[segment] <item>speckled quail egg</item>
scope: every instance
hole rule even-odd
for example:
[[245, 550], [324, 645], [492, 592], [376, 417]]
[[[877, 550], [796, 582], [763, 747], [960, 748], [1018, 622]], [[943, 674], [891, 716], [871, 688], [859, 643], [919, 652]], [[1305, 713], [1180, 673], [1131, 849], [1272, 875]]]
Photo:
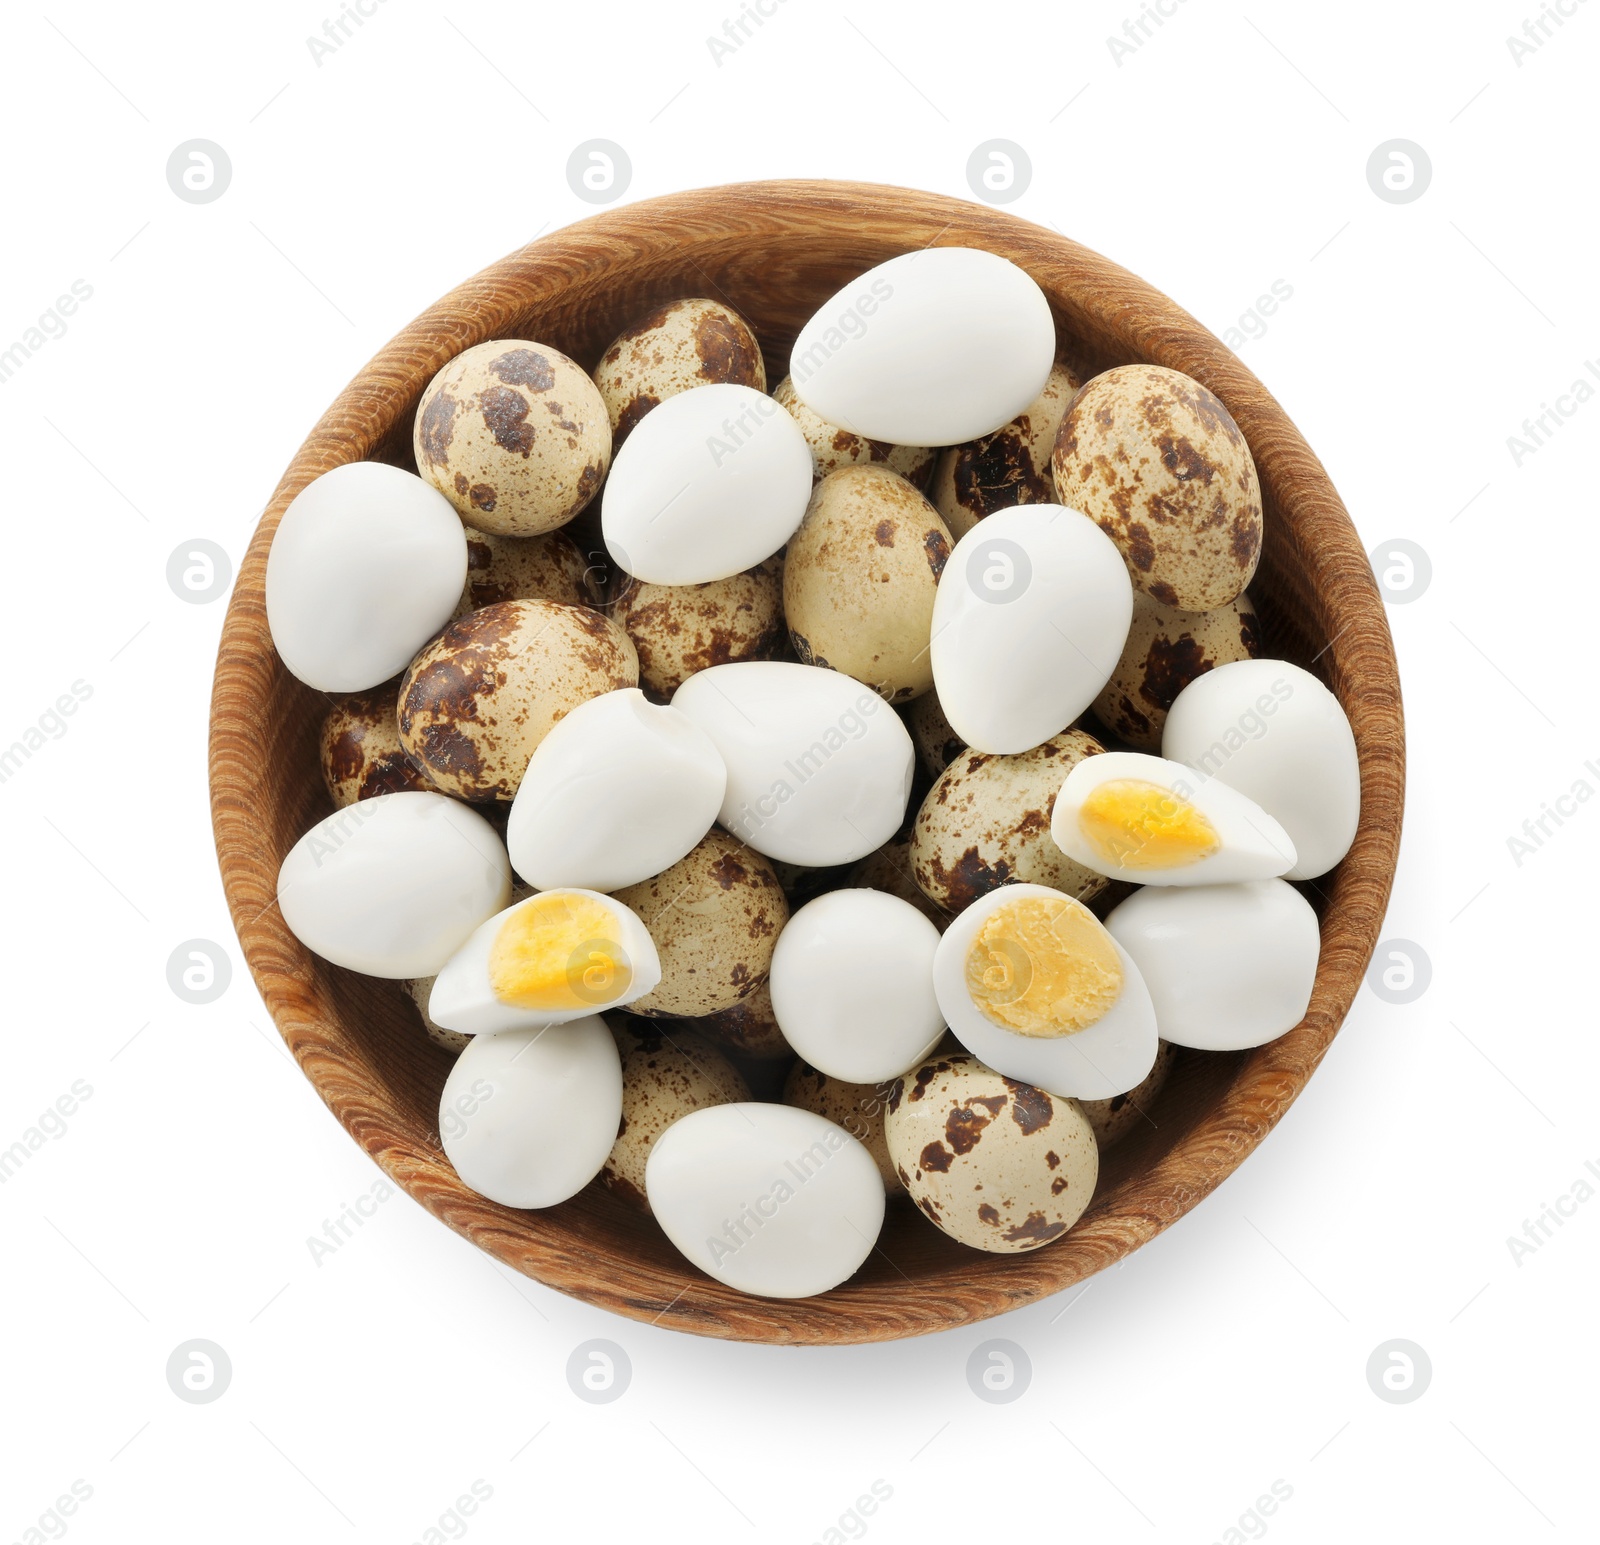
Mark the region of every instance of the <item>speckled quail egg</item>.
[[481, 923], [505, 906], [510, 887], [510, 866], [498, 835], [484, 818], [461, 803], [432, 792], [408, 791], [381, 795], [335, 812], [311, 828], [285, 856], [277, 878], [277, 901], [286, 926], [307, 948], [335, 964], [373, 976], [403, 980], [436, 973]]
[[391, 687], [337, 699], [323, 719], [320, 743], [320, 759], [324, 782], [337, 809], [378, 795], [409, 790], [435, 790], [433, 782], [406, 754], [400, 742], [397, 721], [397, 688]]
[[916, 881], [912, 861], [912, 836], [908, 831], [897, 835], [851, 868], [845, 879], [850, 886], [886, 892], [914, 906], [941, 931], [949, 924], [951, 915], [929, 898]]
[[935, 691], [929, 691], [911, 702], [903, 713], [916, 750], [918, 764], [927, 776], [936, 779], [967, 746], [949, 723]]
[[1194, 768], [1199, 775], [1238, 790], [1283, 824], [1293, 841], [1298, 857], [1286, 875], [1290, 880], [1314, 879], [1331, 870], [1347, 853], [1358, 829], [1361, 797], [1359, 758], [1351, 725], [1337, 697], [1311, 673], [1284, 661], [1252, 660], [1223, 664], [1185, 687], [1171, 708], [1163, 736], [1163, 755]]
[[951, 547], [950, 535], [930, 504], [905, 479], [881, 466], [854, 466], [831, 474], [815, 487], [803, 520], [787, 546], [782, 598], [791, 640], [801, 662], [844, 672], [867, 685], [891, 702], [904, 702], [932, 689], [929, 643], [935, 596]]
[[742, 1057], [765, 1064], [789, 1059], [794, 1054], [778, 1025], [772, 1004], [769, 983], [764, 978], [757, 987], [729, 1008], [694, 1019], [694, 1028], [724, 1049]]
[[626, 631], [638, 654], [641, 685], [665, 699], [695, 672], [731, 662], [772, 659], [785, 635], [782, 601], [781, 559], [767, 559], [763, 564], [723, 579], [697, 585], [652, 585], [628, 577], [612, 603], [609, 614]]
[[1051, 457], [1062, 418], [1081, 381], [1073, 369], [1058, 356], [1041, 393], [1020, 415], [988, 436], [941, 450], [929, 497], [954, 538], [959, 539], [980, 520], [998, 510], [1028, 503], [1054, 503], [1056, 499], [1051, 468]]
[[887, 1195], [898, 1196], [903, 1190], [889, 1155], [884, 1128], [888, 1094], [894, 1083], [893, 1079], [877, 1084], [854, 1084], [835, 1079], [802, 1061], [797, 1061], [787, 1076], [782, 1095], [783, 1103], [813, 1112], [843, 1128], [863, 1144], [874, 1157]]
[[621, 901], [592, 891], [570, 888], [537, 893], [506, 908], [480, 925], [439, 970], [428, 1000], [427, 1015], [445, 1028], [472, 1035], [492, 1035], [509, 1030], [560, 1024], [607, 1010], [628, 1006], [655, 988], [663, 970], [653, 941], [642, 920]]
[[422, 395], [415, 422], [414, 449], [420, 475], [446, 496], [469, 526], [498, 534], [530, 536], [556, 529], [574, 517], [598, 492], [611, 460], [611, 437], [604, 403], [593, 382], [569, 357], [543, 344], [498, 339], [470, 348], [442, 367]]
[[761, 351], [752, 329], [732, 308], [710, 299], [688, 297], [657, 307], [620, 334], [607, 349], [593, 375], [608, 412], [615, 448], [623, 444], [641, 418], [670, 396], [711, 383], [730, 383], [765, 392], [767, 383]]
[[1060, 503], [1088, 514], [1111, 537], [1123, 555], [1134, 585], [1169, 607], [1205, 612], [1226, 605], [1243, 591], [1255, 573], [1262, 546], [1262, 502], [1255, 466], [1246, 439], [1220, 400], [1199, 383], [1174, 370], [1139, 363], [1108, 370], [1079, 390], [1062, 422], [1053, 457], [1054, 480]]
[[458, 1053], [470, 1043], [472, 1037], [458, 1032], [449, 1030], [433, 1021], [427, 1012], [427, 1003], [436, 977], [409, 979], [402, 984], [406, 993], [415, 1006], [428, 1038], [441, 1048]]
[[1132, 958], [1084, 905], [1047, 887], [1014, 884], [977, 900], [942, 935], [934, 964], [934, 988], [950, 1029], [965, 1048], [999, 1073], [1031, 1083], [1056, 1095], [1090, 1099], [1107, 1098], [1134, 1088], [1148, 1075], [1159, 1046], [1152, 999]]
[[925, 797], [912, 830], [911, 859], [915, 881], [935, 904], [950, 913], [959, 913], [979, 897], [1005, 885], [1020, 882], [1042, 884], [1087, 902], [1105, 888], [1105, 878], [1063, 854], [1050, 834], [1050, 819], [1065, 774], [1086, 758], [1104, 753], [1104, 746], [1082, 730], [1067, 730], [1029, 751], [1004, 757], [964, 749], [946, 768]]
[[1296, 846], [1282, 825], [1245, 794], [1184, 764], [1142, 753], [1109, 752], [1073, 766], [1059, 792], [1051, 818], [1050, 833], [1062, 853], [1108, 878], [1149, 886], [1200, 886], [1268, 878], [1286, 873], [1296, 864]]
[[564, 530], [531, 537], [504, 536], [467, 529], [468, 565], [466, 585], [454, 616], [458, 617], [478, 608], [511, 600], [545, 600], [571, 605], [596, 606], [600, 599], [595, 570], [572, 537]]
[[637, 657], [626, 633], [597, 611], [540, 600], [516, 600], [485, 607], [449, 625], [417, 655], [401, 683], [398, 720], [401, 745], [441, 789], [466, 799], [511, 801], [534, 750], [557, 721], [578, 704], [605, 692], [638, 685]]
[[654, 940], [661, 962], [660, 984], [630, 1006], [636, 1015], [696, 1017], [729, 1009], [767, 979], [776, 939], [789, 918], [789, 907], [769, 862], [722, 831], [713, 829], [688, 855], [655, 877], [616, 892], [615, 899], [639, 914]]
[[1256, 657], [1260, 652], [1260, 625], [1248, 595], [1243, 594], [1214, 611], [1198, 613], [1176, 611], [1141, 591], [1135, 591], [1133, 617], [1122, 655], [1093, 707], [1094, 714], [1112, 735], [1141, 751], [1159, 752], [1167, 713], [1176, 697], [1190, 682], [1219, 665]]
[[439, 1127], [443, 1149], [462, 1181], [472, 1190], [510, 1208], [541, 1208], [555, 1205], [575, 1195], [599, 1173], [616, 1138], [622, 1106], [622, 1080], [618, 1052], [604, 1020], [596, 1015], [559, 1025], [477, 1037], [457, 1058], [440, 1098]]
[[1149, 1115], [1150, 1108], [1166, 1082], [1176, 1055], [1176, 1049], [1170, 1042], [1162, 1041], [1150, 1072], [1140, 1084], [1125, 1093], [1100, 1100], [1081, 1100], [1077, 1102], [1094, 1132], [1096, 1140], [1102, 1152], [1140, 1126], [1154, 1125]]
[[885, 1126], [888, 1147], [900, 1181], [920, 1209], [946, 1234], [973, 1248], [998, 1254], [1034, 1250], [1063, 1236], [1089, 1206], [1098, 1179], [1099, 1157], [1091, 1125], [1074, 1102], [1002, 1076], [969, 1055], [936, 1057], [897, 1081], [890, 1094]]
[[1145, 887], [1121, 903], [1107, 918], [1106, 927], [1136, 961], [1149, 987], [1161, 1036], [1175, 1044], [1211, 1051], [1232, 1051], [1261, 1045], [1291, 1030], [1306, 1016], [1320, 955], [1320, 928], [1313, 907], [1293, 886], [1277, 878], [1245, 883], [1189, 888]]
[[870, 439], [826, 422], [799, 400], [790, 377], [786, 377], [772, 390], [772, 396], [795, 419], [813, 454], [814, 476], [817, 481], [844, 467], [863, 464], [881, 465], [905, 478], [916, 488], [923, 489], [939, 452], [933, 447], [896, 446]]
[[621, 1057], [623, 1093], [620, 1129], [600, 1176], [604, 1185], [646, 1208], [645, 1165], [656, 1140], [673, 1122], [692, 1111], [716, 1105], [747, 1101], [751, 1098], [744, 1080], [720, 1051], [701, 1036], [679, 1025], [618, 1017], [610, 1026]]

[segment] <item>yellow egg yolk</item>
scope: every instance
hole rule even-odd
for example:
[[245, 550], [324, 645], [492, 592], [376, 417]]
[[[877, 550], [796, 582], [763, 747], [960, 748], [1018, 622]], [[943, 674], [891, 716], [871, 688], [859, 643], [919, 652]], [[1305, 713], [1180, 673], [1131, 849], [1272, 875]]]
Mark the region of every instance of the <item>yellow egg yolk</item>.
[[489, 983], [498, 1000], [511, 1006], [547, 1012], [581, 1008], [612, 1002], [628, 987], [632, 970], [621, 944], [621, 927], [613, 912], [591, 897], [554, 892], [537, 896], [511, 914], [496, 935], [489, 954]]
[[1021, 1035], [1043, 1038], [1061, 1037], [1082, 1030], [1100, 1020], [1116, 1002], [1124, 982], [1121, 961], [1110, 935], [1088, 909], [1071, 897], [1026, 896], [997, 907], [983, 922], [968, 952], [965, 963], [966, 985], [973, 1003], [990, 1022]]
[[1095, 853], [1111, 866], [1129, 870], [1152, 870], [1185, 867], [1215, 854], [1222, 846], [1214, 826], [1198, 808], [1168, 788], [1139, 779], [1112, 779], [1094, 788], [1081, 805], [1078, 818], [1081, 833]]

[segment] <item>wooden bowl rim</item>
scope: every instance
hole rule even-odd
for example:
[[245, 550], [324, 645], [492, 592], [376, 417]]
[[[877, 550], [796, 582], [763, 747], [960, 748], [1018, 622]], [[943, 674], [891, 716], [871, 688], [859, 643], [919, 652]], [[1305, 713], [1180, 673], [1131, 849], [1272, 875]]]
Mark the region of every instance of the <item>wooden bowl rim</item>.
[[[1062, 1290], [1132, 1251], [1190, 1210], [1245, 1159], [1302, 1090], [1349, 1010], [1379, 935], [1398, 852], [1405, 762], [1399, 680], [1381, 597], [1361, 542], [1327, 474], [1274, 398], [1228, 348], [1171, 300], [1124, 269], [1055, 231], [992, 208], [910, 189], [850, 182], [787, 179], [684, 191], [605, 211], [533, 241], [452, 290], [388, 342], [337, 397], [289, 464], [242, 560], [220, 641], [212, 707], [209, 767], [214, 830], [225, 892], [245, 960], [292, 1054], [335, 1116], [382, 1169], [435, 1215], [500, 1261], [563, 1292], [632, 1318], [687, 1332], [762, 1342], [837, 1344], [889, 1339], [972, 1323]], [[341, 1052], [322, 1014], [304, 1011], [312, 979], [307, 952], [288, 934], [271, 896], [280, 855], [268, 850], [259, 811], [273, 776], [263, 702], [279, 667], [267, 628], [262, 590], [267, 552], [279, 515], [298, 491], [334, 465], [368, 456], [438, 368], [468, 346], [503, 335], [519, 313], [565, 289], [568, 276], [718, 235], [732, 217], [769, 229], [880, 235], [887, 223], [911, 245], [987, 246], [1024, 266], [1070, 273], [1073, 301], [1140, 358], [1181, 370], [1210, 386], [1244, 429], [1312, 589], [1329, 610], [1328, 673], [1355, 730], [1362, 775], [1362, 815], [1354, 846], [1334, 877], [1313, 1004], [1297, 1029], [1249, 1055], [1222, 1099], [1162, 1158], [1126, 1184], [1115, 1211], [1092, 1209], [1063, 1241], [1023, 1256], [972, 1255], [972, 1266], [925, 1303], [916, 1286], [884, 1282], [797, 1301], [751, 1299], [683, 1267], [682, 1281], [699, 1289], [672, 1297], [658, 1269], [572, 1246], [550, 1214], [510, 1213], [470, 1193], [440, 1159], [385, 1122], [385, 1093]]]

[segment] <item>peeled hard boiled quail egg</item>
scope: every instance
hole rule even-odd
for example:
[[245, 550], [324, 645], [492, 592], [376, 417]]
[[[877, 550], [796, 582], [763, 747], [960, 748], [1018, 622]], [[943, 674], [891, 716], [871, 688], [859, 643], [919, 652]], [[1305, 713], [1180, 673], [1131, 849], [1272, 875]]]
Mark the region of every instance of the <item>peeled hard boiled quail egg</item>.
[[669, 1239], [696, 1266], [716, 1280], [744, 1292], [775, 1298], [800, 1298], [827, 1291], [853, 1275], [870, 1254], [883, 1222], [886, 1193], [872, 1156], [856, 1138], [813, 1112], [782, 1105], [748, 1103], [715, 1106], [685, 1115], [658, 1138], [646, 1166], [646, 1189], [652, 1210]]
[[628, 573], [651, 584], [688, 585], [722, 579], [756, 565], [779, 550], [801, 522], [812, 485], [810, 451], [795, 423], [773, 399], [750, 387], [711, 384], [671, 397], [639, 424], [615, 458], [601, 513], [602, 536], [613, 560]]
[[649, 993], [661, 979], [657, 950], [643, 922], [621, 901], [592, 891], [571, 888], [538, 893], [503, 910], [480, 925], [439, 970], [426, 1010], [435, 1023], [464, 1034], [481, 1035], [559, 1024], [629, 1004]]
[[1184, 689], [1173, 704], [1163, 736], [1163, 755], [1247, 796], [1280, 822], [1293, 840], [1298, 859], [1285, 873], [1290, 880], [1313, 879], [1329, 871], [1344, 857], [1354, 839], [1360, 816], [1360, 769], [1353, 732], [1339, 700], [1312, 674], [1286, 662], [1265, 659], [1233, 662], [1205, 674]]
[[791, 380], [798, 397], [824, 421], [889, 444], [939, 446], [971, 440], [999, 428], [1031, 403], [1045, 384], [1055, 353], [1055, 331], [1049, 305], [1037, 283], [1021, 268], [994, 253], [959, 247], [932, 247], [895, 257], [859, 276], [822, 305], [802, 329], [791, 354]]
[[788, 376], [771, 391], [774, 398], [795, 420], [813, 453], [814, 478], [818, 481], [843, 467], [866, 464], [880, 465], [904, 478], [920, 490], [925, 484], [938, 452], [932, 447], [898, 446], [876, 441], [824, 421], [800, 400]]
[[505, 839], [517, 874], [542, 891], [574, 886], [610, 892], [653, 876], [685, 856], [712, 826], [725, 794], [726, 771], [711, 739], [687, 717], [671, 707], [651, 704], [636, 687], [609, 692], [578, 705], [554, 726], [533, 752], [510, 810]]
[[269, 551], [265, 579], [265, 605], [273, 643], [288, 670], [304, 683], [328, 693], [368, 690], [392, 678], [448, 619], [460, 595], [466, 574], [467, 546], [461, 523], [447, 501], [417, 476], [379, 462], [352, 462], [333, 468], [303, 489], [283, 513]]
[[1145, 888], [1124, 901], [1107, 917], [1106, 928], [1137, 963], [1150, 991], [1161, 1037], [1174, 1044], [1212, 1051], [1230, 1051], [1262, 1045], [1295, 1027], [1307, 1012], [1320, 954], [1320, 931], [1314, 910], [1299, 892], [1279, 878], [1185, 889]]
[[441, 1093], [439, 1126], [443, 1150], [464, 1184], [502, 1206], [544, 1209], [571, 1198], [600, 1173], [616, 1136], [622, 1108], [622, 1081], [618, 1052], [604, 1021], [594, 1015], [541, 1029], [516, 1029], [477, 1038], [459, 1055]]
[[875, 693], [841, 673], [785, 662], [750, 662], [714, 667], [687, 679], [671, 701], [706, 731], [721, 753], [729, 778], [719, 822], [753, 849], [772, 858], [808, 866], [843, 864], [862, 858], [891, 838], [902, 823], [914, 771], [914, 748], [901, 719]]
[[924, 1214], [947, 1234], [969, 1247], [998, 1254], [1034, 1250], [1063, 1236], [1089, 1206], [1098, 1179], [1099, 1155], [1090, 1125], [1075, 1103], [1000, 1074], [972, 1056], [936, 1056], [898, 1080], [890, 1094], [885, 1126], [888, 1147], [901, 1182]]
[[466, 350], [438, 371], [419, 402], [413, 437], [418, 472], [452, 503], [467, 525], [503, 535], [532, 536], [559, 528], [581, 511], [599, 489], [611, 458], [611, 434], [604, 404], [592, 380], [569, 357], [543, 344], [497, 339]]
[[1056, 505], [1038, 504], [1001, 511], [986, 518], [957, 543], [940, 579], [932, 619], [931, 664], [942, 708], [954, 730], [973, 749], [1000, 755], [1026, 751], [1066, 729], [1099, 695], [1124, 646], [1132, 613], [1132, 590], [1119, 553], [1088, 517]]
[[772, 960], [770, 986], [774, 1010], [786, 1040], [806, 1061], [831, 1076], [852, 1083], [870, 1083], [897, 1076], [936, 1046], [945, 1026], [933, 988], [933, 964], [940, 937], [938, 929], [911, 904], [879, 890], [845, 889], [824, 894], [796, 911], [779, 937]]
[[308, 831], [285, 856], [277, 880], [277, 899], [286, 925], [303, 944], [327, 961], [368, 975], [402, 980], [436, 973], [481, 923], [505, 905], [511, 887], [510, 867], [501, 841], [481, 815], [440, 794], [420, 791], [380, 795], [334, 813]]
[[958, 1041], [991, 1068], [1057, 1095], [1099, 1100], [1130, 1090], [1148, 1075], [1159, 1047], [1155, 1014], [1137, 965], [1087, 908], [1075, 900], [1041, 885], [1007, 885], [973, 903], [945, 931], [934, 960], [934, 985], [940, 1007]]
[[1068, 856], [1112, 879], [1154, 886], [1200, 886], [1271, 877], [1288, 872], [1296, 862], [1296, 846], [1283, 827], [1254, 801], [1215, 778], [1206, 778], [1184, 764], [1140, 753], [1112, 752], [1084, 761], [1070, 771], [1055, 803], [1050, 830], [1058, 847]]

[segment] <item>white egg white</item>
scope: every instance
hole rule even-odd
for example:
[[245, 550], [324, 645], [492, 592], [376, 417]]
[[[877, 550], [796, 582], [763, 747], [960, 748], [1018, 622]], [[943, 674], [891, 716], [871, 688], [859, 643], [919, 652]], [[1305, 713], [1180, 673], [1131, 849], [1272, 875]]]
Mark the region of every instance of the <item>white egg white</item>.
[[[1286, 873], [1296, 862], [1296, 846], [1282, 826], [1249, 798], [1223, 783], [1205, 778], [1188, 766], [1142, 753], [1109, 752], [1084, 759], [1071, 769], [1055, 802], [1051, 820], [1051, 837], [1066, 856], [1109, 878], [1142, 885], [1191, 887], [1273, 877]], [[1106, 857], [1086, 839], [1080, 826], [1080, 812], [1085, 802], [1098, 787], [1121, 779], [1154, 784], [1197, 808], [1217, 833], [1218, 850], [1205, 858], [1165, 868], [1123, 866]]]
[[1320, 931], [1315, 912], [1302, 895], [1280, 878], [1196, 888], [1145, 888], [1113, 909], [1105, 925], [1120, 947], [1134, 959], [1150, 992], [1160, 1037], [1177, 1045], [1212, 1051], [1242, 1050], [1272, 1041], [1298, 1024], [1308, 1009], [1320, 953]]
[[1059, 1096], [1093, 1100], [1109, 1098], [1135, 1088], [1151, 1072], [1159, 1047], [1155, 1011], [1136, 963], [1114, 938], [1124, 975], [1122, 990], [1109, 1011], [1096, 1023], [1069, 1035], [1048, 1038], [1021, 1035], [991, 1021], [973, 1001], [966, 985], [966, 958], [981, 927], [999, 907], [1029, 896], [1066, 901], [1061, 893], [1040, 885], [1022, 884], [1001, 887], [968, 906], [943, 933], [934, 959], [934, 984], [938, 1001], [952, 1032], [966, 1049], [994, 1071]]
[[1200, 676], [1181, 691], [1168, 712], [1162, 743], [1163, 755], [1243, 793], [1280, 822], [1297, 846], [1297, 861], [1286, 873], [1290, 880], [1316, 879], [1342, 860], [1355, 836], [1360, 814], [1360, 768], [1353, 732], [1339, 700], [1312, 674], [1285, 661], [1261, 659], [1230, 662]]
[[[556, 1025], [626, 1006], [652, 991], [660, 983], [661, 967], [655, 944], [640, 917], [624, 904], [600, 893], [570, 887], [558, 892], [540, 892], [512, 905], [484, 922], [440, 968], [428, 1000], [427, 1014], [436, 1024], [467, 1035], [493, 1035], [507, 1031]], [[621, 949], [630, 968], [629, 979], [611, 991], [594, 990], [578, 1008], [540, 1011], [505, 1003], [496, 996], [490, 978], [490, 958], [494, 943], [507, 919], [551, 894], [578, 894], [602, 905], [620, 923]]]
[[1124, 561], [1112, 540], [1088, 517], [1058, 505], [1036, 504], [1001, 510], [985, 518], [957, 542], [939, 579], [933, 612], [930, 659], [939, 702], [956, 733], [972, 748], [992, 755], [1026, 752], [1061, 732], [1093, 703], [1118, 663], [1132, 621], [1132, 587]]
[[649, 702], [638, 688], [608, 692], [579, 704], [554, 726], [535, 750], [511, 807], [505, 835], [513, 866], [524, 880], [541, 890], [581, 888], [609, 893], [657, 875], [690, 852], [714, 824], [726, 791], [727, 773], [711, 739], [680, 711]]

